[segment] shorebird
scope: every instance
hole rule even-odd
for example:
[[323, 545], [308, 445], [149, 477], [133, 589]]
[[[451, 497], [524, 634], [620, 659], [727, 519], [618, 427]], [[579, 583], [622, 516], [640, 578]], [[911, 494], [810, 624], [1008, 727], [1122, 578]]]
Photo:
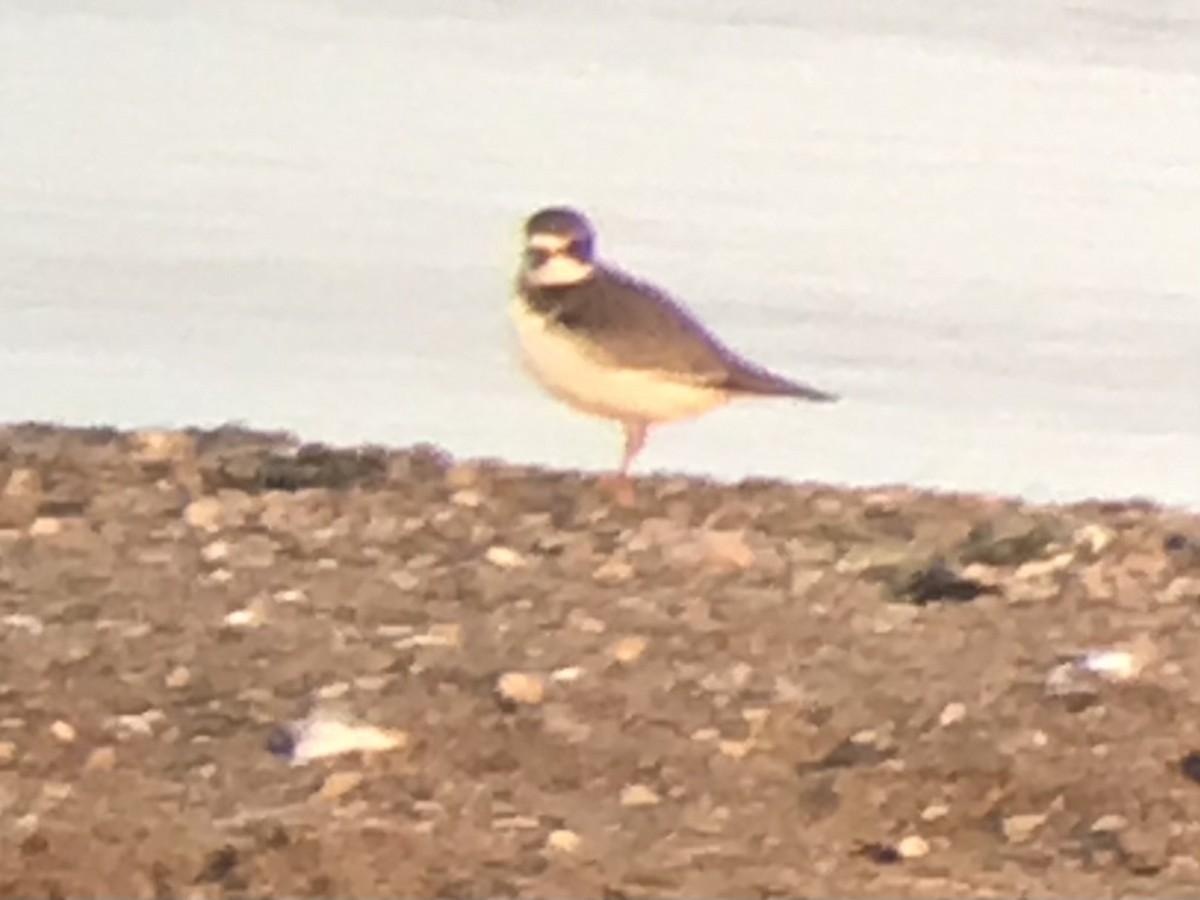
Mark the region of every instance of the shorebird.
[[596, 259], [596, 232], [587, 216], [572, 207], [554, 206], [537, 211], [525, 221], [523, 254], [517, 277], [511, 311], [517, 334], [522, 366], [545, 391], [575, 410], [620, 423], [625, 435], [624, 453], [612, 485], [624, 502], [633, 499], [629, 471], [652, 426], [697, 417], [740, 397], [789, 397], [825, 403], [837, 399], [834, 395], [778, 375], [743, 358], [718, 339], [678, 302], [659, 288]]

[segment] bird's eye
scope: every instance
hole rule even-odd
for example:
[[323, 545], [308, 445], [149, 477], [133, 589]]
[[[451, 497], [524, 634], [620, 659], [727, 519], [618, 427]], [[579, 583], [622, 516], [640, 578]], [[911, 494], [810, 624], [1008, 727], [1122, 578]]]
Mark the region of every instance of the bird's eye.
[[590, 238], [574, 238], [565, 246], [565, 253], [574, 259], [586, 262], [591, 261], [593, 250]]
[[538, 247], [528, 247], [525, 251], [525, 257], [528, 265], [533, 268], [537, 268], [544, 264], [554, 255], [552, 251]]

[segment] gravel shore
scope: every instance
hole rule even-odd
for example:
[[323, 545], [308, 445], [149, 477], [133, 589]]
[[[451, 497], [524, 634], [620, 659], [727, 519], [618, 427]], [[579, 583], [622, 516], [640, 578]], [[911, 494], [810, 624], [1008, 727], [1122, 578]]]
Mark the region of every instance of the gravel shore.
[[434, 448], [334, 448], [241, 429], [154, 433], [12, 424], [0, 433], [0, 897], [881, 897], [1194, 897], [1200, 894], [1200, 632], [1200, 516], [1135, 500], [1041, 507], [999, 497], [754, 481], [725, 485], [665, 476], [639, 479], [635, 506], [614, 506], [592, 476], [448, 457]]

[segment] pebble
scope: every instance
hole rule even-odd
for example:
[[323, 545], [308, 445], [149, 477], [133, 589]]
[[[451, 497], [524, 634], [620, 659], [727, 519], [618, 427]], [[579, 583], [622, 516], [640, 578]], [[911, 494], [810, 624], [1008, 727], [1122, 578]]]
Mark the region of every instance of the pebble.
[[621, 806], [633, 808], [653, 806], [662, 802], [659, 794], [651, 788], [641, 783], [634, 783], [623, 788], [620, 797]]
[[222, 561], [228, 558], [230, 551], [230, 546], [228, 542], [223, 540], [217, 540], [203, 547], [201, 551], [201, 556], [203, 560], [210, 563]]
[[330, 800], [337, 799], [351, 792], [361, 784], [364, 778], [363, 773], [354, 771], [339, 771], [330, 773], [325, 779], [318, 793], [323, 799]]
[[162, 431], [141, 431], [133, 433], [132, 440], [134, 448], [133, 456], [137, 461], [145, 463], [159, 463], [185, 459], [194, 455], [194, 440], [189, 436], [180, 432]]
[[264, 618], [260, 610], [254, 607], [247, 607], [231, 611], [223, 617], [223, 623], [226, 627], [238, 629], [255, 628], [263, 624]]
[[1095, 563], [1082, 568], [1077, 577], [1084, 590], [1085, 594], [1092, 600], [1111, 600], [1113, 596], [1112, 580], [1107, 566], [1102, 563]]
[[745, 757], [753, 747], [753, 742], [749, 740], [723, 740], [719, 742], [718, 748], [723, 755], [735, 759], [740, 759]]
[[1087, 549], [1094, 556], [1099, 555], [1112, 544], [1116, 537], [1115, 532], [1104, 526], [1095, 523], [1091, 523], [1080, 528], [1074, 533], [1074, 543], [1078, 547]]
[[576, 717], [566, 704], [552, 703], [545, 706], [542, 719], [543, 729], [549, 734], [575, 744], [583, 744], [591, 739], [593, 732], [592, 726]]
[[213, 569], [204, 579], [213, 584], [228, 584], [233, 578], [233, 574], [230, 570], [223, 568]]
[[512, 815], [508, 816], [503, 816], [493, 819], [491, 825], [494, 830], [533, 830], [541, 827], [541, 822], [537, 817], [525, 815]]
[[36, 517], [29, 527], [28, 532], [31, 537], [45, 537], [57, 535], [63, 530], [63, 524], [61, 519], [52, 517]]
[[1124, 865], [1130, 872], [1148, 874], [1161, 870], [1167, 866], [1170, 858], [1169, 848], [1170, 840], [1164, 830], [1142, 827], [1135, 827], [1121, 833], [1120, 845], [1124, 856]]
[[950, 812], [949, 807], [943, 804], [930, 804], [923, 809], [921, 813], [921, 820], [928, 822], [932, 822], [946, 817]]
[[1021, 814], [1006, 817], [1002, 823], [1002, 831], [1007, 840], [1014, 843], [1018, 843], [1028, 840], [1032, 835], [1047, 819], [1047, 814]]
[[1122, 569], [1126, 574], [1143, 578], [1147, 581], [1157, 582], [1170, 563], [1162, 549], [1144, 550], [1139, 549], [1126, 555], [1122, 561]]
[[1050, 577], [1038, 578], [1014, 579], [1006, 586], [1005, 595], [1011, 603], [1033, 603], [1045, 601], [1055, 598], [1061, 594], [1062, 589], [1056, 580]]
[[881, 570], [905, 566], [911, 555], [911, 549], [906, 545], [890, 545], [859, 544], [848, 548], [846, 552], [840, 555], [833, 567], [838, 573], [858, 575], [870, 570]]
[[115, 766], [117, 757], [116, 750], [110, 746], [100, 746], [91, 751], [84, 765], [84, 770], [89, 772], [104, 771], [111, 771]]
[[427, 634], [435, 646], [460, 647], [463, 641], [463, 631], [461, 623], [437, 623], [430, 627]]
[[963, 720], [966, 715], [966, 705], [960, 702], [951, 702], [944, 707], [939, 717], [939, 722], [942, 727], [947, 727]]
[[13, 828], [16, 833], [26, 835], [34, 833], [38, 826], [40, 820], [37, 813], [28, 813], [16, 819], [13, 823]]
[[734, 570], [745, 570], [753, 567], [756, 561], [756, 556], [746, 539], [744, 532], [711, 530], [704, 533], [701, 542], [705, 559], [710, 563], [718, 567]]
[[633, 567], [627, 562], [614, 558], [610, 558], [598, 566], [593, 573], [593, 579], [603, 585], [617, 585], [627, 582], [632, 579], [635, 573]]
[[124, 735], [131, 736], [149, 736], [153, 734], [155, 725], [165, 720], [166, 716], [161, 709], [152, 708], [138, 714], [126, 714], [113, 717], [108, 723], [109, 727]]
[[589, 634], [603, 634], [607, 629], [607, 625], [604, 621], [589, 615], [573, 610], [568, 617], [568, 622], [572, 627]]
[[58, 802], [67, 800], [73, 795], [74, 791], [73, 787], [70, 783], [49, 781], [42, 784], [42, 794], [48, 800]]
[[0, 495], [7, 498], [22, 497], [31, 497], [40, 500], [43, 490], [41, 476], [35, 468], [13, 468]]
[[629, 546], [634, 551], [650, 546], [660, 546], [665, 561], [674, 567], [692, 570], [702, 567], [718, 571], [735, 571], [748, 569], [755, 564], [755, 556], [741, 531], [705, 529], [690, 531], [681, 529], [675, 523], [660, 519], [646, 521], [641, 533]]
[[794, 597], [801, 597], [805, 595], [819, 583], [825, 576], [825, 570], [817, 568], [797, 568], [790, 577], [788, 592]]
[[121, 623], [119, 630], [121, 637], [126, 640], [137, 640], [147, 636], [153, 632], [153, 626], [147, 622], [134, 622], [130, 623]]
[[215, 532], [219, 530], [222, 513], [222, 503], [217, 497], [206, 496], [194, 500], [185, 507], [183, 516], [186, 523], [194, 528], [210, 532]]
[[351, 686], [349, 682], [342, 681], [325, 685], [317, 689], [316, 696], [320, 699], [326, 701], [339, 699], [345, 696], [349, 693]]
[[0, 765], [4, 765], [10, 763], [16, 758], [17, 748], [16, 744], [10, 740], [0, 741]]
[[[435, 553], [423, 553], [412, 556], [406, 560], [406, 568], [414, 571], [437, 568], [442, 562], [441, 557]], [[416, 520], [422, 523], [421, 528], [426, 527], [423, 520]]]
[[354, 682], [354, 686], [361, 691], [370, 692], [378, 692], [384, 689], [389, 683], [391, 679], [386, 675], [364, 675], [356, 678]]
[[974, 562], [964, 566], [961, 573], [963, 578], [975, 581], [987, 588], [992, 589], [999, 588], [1003, 581], [1001, 568], [980, 562]]
[[75, 741], [77, 737], [77, 730], [69, 723], [62, 720], [56, 720], [50, 727], [50, 732], [54, 738], [63, 743], [71, 743]]
[[405, 570], [401, 570], [389, 574], [389, 580], [395, 587], [404, 592], [409, 592], [414, 590], [420, 585], [421, 581], [419, 577], [413, 573]]
[[37, 511], [42, 501], [42, 486], [40, 476], [36, 470], [27, 468], [17, 468], [11, 472], [0, 495], [0, 528], [25, 529], [37, 518]]
[[32, 636], [36, 637], [42, 634], [44, 630], [44, 623], [35, 616], [19, 613], [13, 613], [0, 618], [0, 623], [7, 627], [24, 630]]
[[551, 679], [560, 683], [570, 683], [576, 681], [581, 678], [585, 671], [581, 666], [569, 666], [554, 670], [551, 674]]
[[482, 496], [479, 492], [472, 489], [463, 489], [457, 491], [451, 496], [450, 500], [454, 505], [469, 509], [475, 509], [483, 505], [484, 500]]
[[251, 534], [243, 538], [235, 545], [230, 548], [230, 562], [237, 567], [262, 569], [271, 567], [275, 563], [276, 553], [275, 543], [265, 535], [257, 534]]
[[1123, 816], [1119, 814], [1107, 814], [1096, 819], [1092, 824], [1090, 830], [1095, 833], [1110, 833], [1124, 830], [1128, 824], [1128, 820]]
[[896, 845], [895, 850], [902, 859], [914, 859], [923, 857], [929, 854], [930, 850], [930, 845], [924, 838], [918, 835], [908, 835], [899, 841]]
[[699, 686], [705, 690], [718, 695], [728, 697], [744, 689], [749, 682], [753, 674], [753, 668], [742, 661], [734, 664], [725, 670], [710, 672], [700, 679]]
[[396, 649], [402, 650], [417, 647], [460, 647], [462, 642], [462, 630], [461, 625], [454, 623], [445, 623], [432, 626], [427, 632], [418, 634], [409, 634], [394, 640], [393, 645]]
[[1016, 570], [1013, 577], [1018, 580], [1032, 580], [1057, 573], [1069, 567], [1075, 560], [1074, 554], [1070, 552], [1065, 552], [1049, 558], [1033, 560], [1020, 564]]
[[511, 548], [500, 545], [496, 545], [489, 548], [485, 554], [485, 559], [490, 563], [498, 568], [510, 570], [527, 567], [528, 563], [523, 556]]
[[1200, 577], [1181, 575], [1173, 579], [1164, 590], [1162, 597], [1163, 602], [1168, 603], [1194, 602], [1200, 600]]
[[668, 517], [653, 516], [642, 519], [637, 528], [628, 533], [625, 546], [628, 551], [634, 553], [641, 553], [654, 548], [665, 549], [678, 544], [685, 538], [690, 537], [690, 530]]
[[181, 665], [173, 668], [164, 678], [164, 685], [169, 689], [176, 690], [186, 687], [191, 681], [191, 675], [190, 670], [186, 667]]
[[1200, 860], [1190, 855], [1175, 855], [1171, 856], [1168, 862], [1170, 873], [1174, 876], [1192, 878], [1198, 873], [1200, 873]]
[[610, 654], [614, 660], [624, 665], [632, 664], [642, 657], [648, 646], [648, 641], [645, 637], [637, 636], [630, 636], [618, 640], [610, 649]]
[[482, 474], [478, 465], [473, 463], [465, 462], [453, 464], [445, 470], [443, 477], [447, 486], [453, 489], [469, 488], [479, 483]]
[[509, 672], [501, 675], [496, 686], [500, 696], [512, 703], [527, 705], [537, 705], [543, 702], [545, 695], [545, 686], [543, 680], [535, 674], [520, 672]]
[[414, 800], [412, 803], [412, 809], [415, 814], [428, 817], [444, 817], [446, 814], [446, 808], [440, 802], [425, 800]]
[[764, 707], [747, 707], [742, 710], [741, 714], [744, 721], [748, 723], [753, 733], [759, 733], [771, 714], [771, 709]]
[[546, 842], [547, 847], [553, 851], [565, 853], [574, 853], [580, 848], [582, 841], [581, 837], [575, 832], [567, 829], [555, 829], [548, 834]]

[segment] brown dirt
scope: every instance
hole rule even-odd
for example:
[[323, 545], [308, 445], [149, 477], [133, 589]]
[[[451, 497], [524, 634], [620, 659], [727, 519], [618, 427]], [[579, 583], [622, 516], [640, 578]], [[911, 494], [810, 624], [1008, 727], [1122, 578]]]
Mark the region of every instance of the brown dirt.
[[[1200, 730], [1200, 517], [1132, 501], [1037, 508], [1003, 498], [755, 481], [729, 486], [666, 477], [641, 480], [635, 508], [612, 507], [591, 478], [490, 463], [453, 464], [434, 450], [332, 449], [235, 429], [181, 434], [137, 434], [21, 425], [0, 431], [0, 897], [950, 897], [1197, 897], [1200, 882]], [[280, 728], [326, 706], [404, 735], [402, 748], [289, 764]], [[1128, 677], [1084, 672], [1081, 653], [1127, 648]]]

